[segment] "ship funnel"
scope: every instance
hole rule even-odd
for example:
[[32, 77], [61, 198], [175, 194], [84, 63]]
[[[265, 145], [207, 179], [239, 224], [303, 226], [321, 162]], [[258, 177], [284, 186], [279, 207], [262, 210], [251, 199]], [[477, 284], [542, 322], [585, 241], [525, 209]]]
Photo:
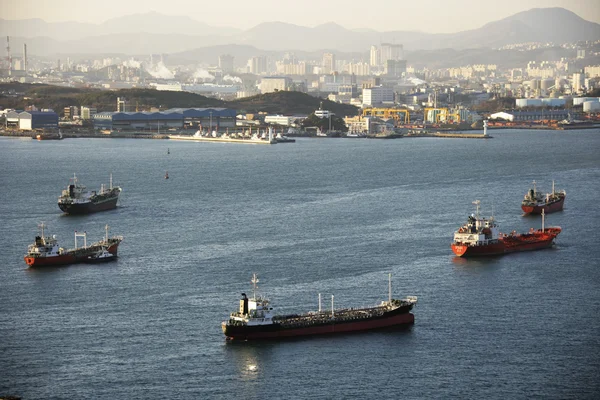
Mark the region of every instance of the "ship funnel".
[[240, 311], [239, 309], [240, 314], [244, 315], [248, 314], [248, 299], [245, 293], [242, 293], [242, 298], [240, 301]]

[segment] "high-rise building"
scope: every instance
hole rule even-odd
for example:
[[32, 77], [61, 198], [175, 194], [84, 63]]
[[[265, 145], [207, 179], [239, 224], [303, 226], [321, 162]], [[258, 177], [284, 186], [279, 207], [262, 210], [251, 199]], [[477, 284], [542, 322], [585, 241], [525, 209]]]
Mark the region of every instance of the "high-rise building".
[[263, 77], [261, 81], [260, 86], [261, 93], [268, 93], [278, 91], [285, 91], [289, 90], [292, 85], [292, 79], [288, 77]]
[[323, 56], [323, 73], [328, 74], [332, 73], [336, 70], [336, 66], [335, 55], [332, 53], [324, 53]]
[[69, 107], [64, 107], [64, 114], [65, 118], [73, 120], [74, 118], [79, 116], [79, 110], [77, 106], [67, 106]]
[[92, 119], [93, 115], [97, 114], [97, 110], [96, 107], [91, 107], [81, 106], [81, 119], [85, 120], [89, 120]]
[[380, 51], [377, 46], [373, 45], [371, 46], [370, 55], [370, 66], [372, 66], [376, 67], [380, 66]]
[[23, 69], [26, 73], [27, 71], [27, 45], [25, 44], [23, 44]]
[[226, 54], [224, 55], [220, 55], [218, 60], [219, 68], [225, 73], [230, 73], [234, 71], [234, 58], [232, 55]]
[[403, 45], [399, 44], [383, 43], [382, 42], [380, 52], [380, 63], [384, 65], [389, 60], [403, 60]]
[[388, 76], [393, 77], [401, 77], [406, 71], [407, 64], [406, 60], [387, 60], [385, 64], [385, 69], [384, 73]]
[[375, 87], [363, 89], [363, 99], [362, 104], [368, 106], [378, 105], [385, 104], [390, 104], [394, 102], [394, 93], [392, 88], [388, 87], [380, 86]]
[[117, 97], [117, 112], [125, 112], [129, 110], [127, 110], [128, 102], [125, 98], [119, 97]]
[[572, 83], [572, 88], [573, 92], [577, 93], [578, 92], [583, 91], [583, 90], [585, 83], [585, 76], [583, 73], [579, 72], [573, 74]]
[[250, 59], [248, 64], [249, 66], [249, 72], [253, 74], [262, 74], [267, 72], [267, 61], [265, 56], [255, 56]]

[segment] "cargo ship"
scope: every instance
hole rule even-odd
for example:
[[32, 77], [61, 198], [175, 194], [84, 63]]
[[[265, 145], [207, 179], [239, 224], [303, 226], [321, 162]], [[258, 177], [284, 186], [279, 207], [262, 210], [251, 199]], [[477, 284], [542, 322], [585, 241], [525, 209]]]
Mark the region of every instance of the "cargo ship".
[[113, 209], [117, 207], [119, 195], [122, 190], [119, 186], [113, 187], [112, 180], [112, 173], [110, 176], [110, 184], [107, 189], [103, 183], [99, 192], [93, 191], [87, 191], [85, 186], [80, 184], [75, 173], [66, 190], [63, 190], [61, 195], [58, 199], [58, 206], [64, 212], [70, 214], [85, 214]]
[[563, 190], [559, 192], [555, 191], [554, 180], [552, 183], [552, 192], [544, 194], [537, 190], [535, 181], [533, 181], [533, 187], [525, 194], [521, 207], [525, 214], [535, 214], [537, 215], [542, 213], [542, 211], [546, 214], [563, 210], [564, 203], [566, 196], [566, 192]]
[[501, 255], [514, 252], [537, 250], [551, 247], [555, 239], [561, 231], [561, 227], [554, 227], [544, 228], [545, 214], [542, 210], [542, 228], [537, 230], [531, 228], [529, 232], [519, 234], [514, 231], [509, 234], [500, 233], [493, 216], [488, 219], [479, 217], [479, 199], [474, 202], [476, 206], [476, 214], [469, 216], [467, 223], [461, 226], [454, 234], [454, 240], [451, 246], [453, 253], [460, 257], [469, 257]]
[[410, 296], [400, 300], [391, 298], [391, 274], [389, 286], [389, 299], [374, 307], [334, 309], [333, 295], [331, 299], [331, 310], [326, 311], [321, 309], [321, 298], [319, 294], [319, 310], [300, 314], [274, 315], [272, 306], [269, 299], [256, 294], [256, 286], [258, 280], [255, 273], [252, 280], [254, 287], [254, 296], [250, 299], [243, 292], [238, 311], [232, 313], [227, 321], [222, 322], [222, 330], [228, 340], [245, 340], [278, 339], [361, 331], [404, 325], [414, 324], [414, 315], [410, 312], [417, 302], [417, 297]]
[[[87, 262], [97, 262], [102, 260], [112, 258], [105, 253], [109, 253], [113, 258], [117, 257], [118, 246], [124, 238], [121, 236], [108, 237], [108, 225], [105, 226], [106, 235], [103, 239], [88, 246], [86, 233], [75, 232], [75, 248], [71, 249], [65, 249], [59, 246], [58, 242], [55, 235], [49, 236], [45, 236], [44, 231], [45, 226], [42, 222], [40, 225], [41, 234], [35, 237], [35, 242], [29, 245], [27, 253], [24, 257], [26, 264], [31, 267], [39, 267], [56, 266]], [[77, 238], [83, 238], [84, 242], [83, 247], [78, 247]]]

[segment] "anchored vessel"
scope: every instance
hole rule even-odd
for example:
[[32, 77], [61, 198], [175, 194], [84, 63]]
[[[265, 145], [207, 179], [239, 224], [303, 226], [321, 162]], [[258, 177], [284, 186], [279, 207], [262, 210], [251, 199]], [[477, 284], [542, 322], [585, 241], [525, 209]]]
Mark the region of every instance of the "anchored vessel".
[[537, 190], [535, 181], [533, 181], [533, 188], [530, 189], [524, 197], [521, 207], [526, 214], [540, 214], [544, 211], [546, 214], [563, 210], [563, 207], [566, 196], [566, 192], [564, 190], [558, 191], [560, 192], [555, 191], [554, 180], [552, 183], [552, 192], [544, 194]]
[[482, 256], [499, 255], [514, 252], [536, 250], [551, 247], [554, 240], [561, 231], [560, 227], [544, 228], [544, 218], [545, 214], [542, 210], [542, 228], [537, 230], [531, 228], [529, 232], [518, 234], [514, 231], [509, 234], [501, 234], [493, 216], [488, 219], [479, 217], [479, 208], [480, 200], [473, 201], [476, 206], [476, 214], [468, 217], [467, 223], [461, 226], [454, 234], [454, 240], [450, 247], [456, 255], [461, 257]]
[[258, 131], [253, 134], [250, 132], [229, 134], [228, 132], [220, 135], [214, 131], [211, 133], [199, 130], [193, 135], [168, 135], [169, 139], [176, 140], [180, 140], [212, 142], [237, 143], [256, 144], [275, 144], [279, 142], [274, 138], [272, 130], [269, 130], [269, 133], [263, 132], [261, 135]]
[[[41, 235], [36, 237], [34, 243], [29, 245], [27, 254], [24, 257], [25, 262], [31, 267], [38, 267], [64, 265], [85, 262], [91, 262], [108, 261], [109, 258], [114, 259], [117, 255], [118, 247], [123, 238], [122, 236], [108, 237], [108, 225], [105, 226], [105, 236], [103, 240], [94, 243], [88, 246], [86, 233], [75, 232], [75, 249], [65, 249], [59, 246], [55, 235], [49, 236], [44, 236], [44, 231], [45, 225], [40, 223]], [[83, 247], [77, 247], [77, 237], [83, 238], [84, 242]], [[112, 257], [110, 257], [105, 253], [109, 253]]]
[[118, 185], [113, 187], [112, 180], [112, 173], [110, 176], [110, 184], [108, 189], [102, 183], [100, 192], [92, 191], [87, 191], [85, 186], [79, 183], [75, 173], [66, 190], [63, 190], [61, 195], [58, 199], [58, 206], [63, 212], [71, 214], [84, 214], [113, 209], [116, 208], [119, 195], [122, 190]]
[[363, 308], [334, 309], [332, 295], [332, 307], [330, 311], [321, 311], [321, 298], [319, 294], [319, 311], [287, 315], [273, 315], [273, 307], [268, 299], [256, 294], [256, 285], [258, 281], [255, 273], [252, 280], [254, 287], [254, 294], [252, 299], [247, 298], [246, 294], [242, 293], [239, 311], [232, 313], [227, 321], [222, 322], [222, 329], [227, 339], [232, 340], [273, 339], [368, 330], [387, 327], [414, 323], [414, 315], [410, 312], [417, 302], [417, 297], [409, 296], [401, 300], [391, 299], [391, 274], [390, 278], [390, 293], [388, 301], [384, 301], [378, 306]]
[[63, 136], [61, 132], [59, 130], [56, 134], [56, 132], [43, 132], [39, 133], [34, 136], [32, 136], [32, 139], [37, 139], [38, 141], [45, 140], [62, 140]]

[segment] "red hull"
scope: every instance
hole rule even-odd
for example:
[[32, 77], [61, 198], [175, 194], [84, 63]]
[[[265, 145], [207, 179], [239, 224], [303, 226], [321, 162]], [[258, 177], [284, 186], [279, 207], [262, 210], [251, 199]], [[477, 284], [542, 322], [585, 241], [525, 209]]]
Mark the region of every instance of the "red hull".
[[540, 215], [543, 210], [545, 214], [547, 214], [563, 210], [564, 203], [566, 196], [563, 196], [558, 200], [549, 204], [532, 206], [522, 205], [522, 210], [527, 214]]
[[542, 232], [539, 230], [529, 234], [522, 234], [514, 236], [509, 236], [499, 239], [498, 243], [476, 246], [470, 246], [452, 243], [451, 248], [456, 256], [463, 257], [491, 256], [524, 251], [530, 251], [548, 248], [553, 245], [553, 241], [556, 237], [561, 232], [561, 228], [557, 227], [551, 227]]
[[[90, 254], [86, 253], [81, 253], [76, 256], [72, 254], [64, 254], [55, 256], [45, 257], [33, 257], [25, 256], [24, 259], [28, 266], [33, 267], [38, 267], [55, 266], [66, 265], [85, 262], [87, 261]], [[107, 249], [109, 252], [115, 256], [117, 256], [117, 254], [119, 243], [115, 243]]]
[[320, 335], [370, 330], [401, 325], [414, 324], [414, 315], [410, 313], [392, 315], [391, 317], [371, 320], [352, 322], [324, 325], [293, 329], [285, 329], [273, 331], [267, 331], [247, 332], [238, 336], [228, 336], [228, 339], [246, 340], [265, 339], [287, 338], [305, 336]]
[[504, 242], [499, 241], [498, 243], [488, 245], [476, 246], [471, 246], [456, 244], [452, 243], [451, 247], [454, 253], [455, 254], [460, 257], [477, 256], [488, 256], [504, 254], [505, 250]]

